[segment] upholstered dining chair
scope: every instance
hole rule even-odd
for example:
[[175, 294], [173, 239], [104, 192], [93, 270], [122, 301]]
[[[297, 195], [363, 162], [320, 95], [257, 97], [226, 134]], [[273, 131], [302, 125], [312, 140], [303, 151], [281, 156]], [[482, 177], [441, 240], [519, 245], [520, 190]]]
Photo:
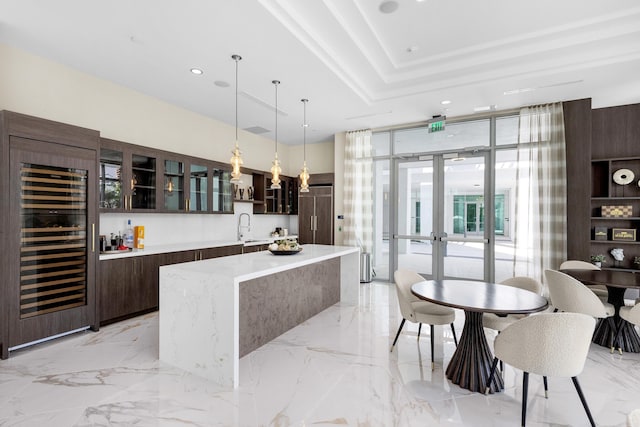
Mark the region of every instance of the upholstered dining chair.
[[[526, 314], [509, 314], [505, 316], [500, 316], [493, 313], [483, 313], [483, 326], [495, 330], [499, 332], [511, 324], [520, 319], [527, 316]], [[511, 277], [500, 282], [500, 284], [515, 287], [522, 289], [528, 290], [542, 296], [543, 285], [537, 280], [532, 278], [521, 276]]]
[[583, 370], [595, 327], [595, 319], [591, 316], [580, 313], [559, 312], [533, 315], [522, 319], [505, 328], [496, 338], [494, 344], [495, 356], [487, 383], [487, 394], [495, 373], [498, 360], [502, 360], [515, 368], [523, 371], [523, 381], [521, 425], [525, 426], [526, 418], [529, 372], [543, 376], [545, 388], [545, 397], [547, 397], [547, 376], [570, 377], [578, 394], [591, 425], [595, 424], [586, 400], [579, 384], [577, 377]]
[[[569, 260], [562, 262], [559, 269], [562, 270], [572, 269], [581, 270], [601, 270], [601, 268], [591, 263], [585, 261], [577, 260]], [[608, 291], [606, 286], [600, 285], [589, 286], [589, 289], [605, 302], [608, 297]]]
[[613, 319], [615, 313], [615, 309], [613, 305], [603, 301], [592, 292], [586, 286], [576, 279], [564, 273], [553, 270], [545, 270], [545, 275], [549, 289], [549, 295], [553, 305], [560, 311], [579, 313], [586, 314], [596, 318], [603, 319], [609, 323], [611, 334], [609, 340], [612, 353], [616, 343], [617, 327]]
[[455, 315], [455, 311], [451, 308], [424, 301], [414, 296], [411, 292], [411, 285], [426, 280], [416, 272], [408, 270], [398, 270], [394, 272], [394, 278], [400, 310], [403, 317], [392, 345], [390, 351], [393, 351], [404, 325], [407, 320], [411, 322], [419, 324], [418, 333], [418, 339], [420, 338], [421, 328], [423, 323], [430, 325], [431, 350], [431, 368], [434, 369], [434, 325], [450, 325], [453, 335], [455, 344], [457, 347], [457, 339], [454, 325]]

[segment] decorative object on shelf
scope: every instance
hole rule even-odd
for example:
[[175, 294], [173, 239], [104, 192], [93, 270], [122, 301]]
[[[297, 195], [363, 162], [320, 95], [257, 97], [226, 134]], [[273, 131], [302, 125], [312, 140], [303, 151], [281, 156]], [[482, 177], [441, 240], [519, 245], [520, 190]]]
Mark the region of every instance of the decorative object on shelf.
[[302, 99], [301, 102], [303, 102], [304, 107], [303, 126], [303, 167], [301, 170], [299, 177], [301, 182], [300, 191], [302, 193], [309, 192], [309, 184], [308, 182], [310, 177], [306, 162], [306, 129], [308, 126], [306, 119], [306, 105], [309, 99]]
[[251, 186], [250, 186], [247, 188], [248, 200], [253, 200], [254, 198], [254, 188]]
[[633, 216], [633, 207], [630, 205], [605, 205], [601, 207], [601, 211], [602, 217], [607, 218], [627, 218]]
[[237, 184], [233, 184], [234, 195], [234, 199], [238, 199], [239, 190], [239, 186]]
[[272, 183], [270, 187], [272, 189], [280, 189], [280, 177], [281, 169], [278, 158], [277, 146], [278, 142], [278, 129], [277, 125], [278, 121], [278, 91], [277, 91], [280, 81], [276, 80], [271, 81], [275, 87], [275, 157], [272, 163], [271, 171], [272, 177], [271, 181]]
[[615, 248], [610, 251], [610, 252], [614, 259], [614, 266], [619, 267], [624, 259], [624, 253], [622, 248]]
[[244, 193], [245, 189], [244, 188], [240, 188], [239, 191], [239, 199], [242, 200], [244, 199]]
[[231, 178], [230, 182], [235, 184], [241, 182], [241, 175], [240, 166], [244, 163], [241, 157], [241, 153], [239, 149], [238, 136], [238, 63], [242, 58], [241, 56], [234, 54], [232, 58], [235, 62], [235, 137], [236, 137], [234, 150], [232, 152], [233, 155], [230, 161], [232, 167]]
[[635, 176], [634, 174], [631, 170], [627, 169], [619, 169], [613, 173], [613, 180], [616, 184], [621, 185], [628, 185], [634, 180]]
[[601, 264], [606, 262], [606, 259], [604, 255], [602, 254], [596, 254], [598, 255], [593, 255], [590, 257], [591, 261], [595, 266], [600, 267], [602, 266], [603, 265]]
[[635, 268], [640, 269], [640, 256], [635, 256], [633, 262], [635, 266]]
[[607, 240], [608, 238], [608, 228], [606, 227], [595, 227], [594, 230], [594, 240]]
[[612, 228], [612, 240], [621, 241], [636, 241], [636, 229], [616, 228]]

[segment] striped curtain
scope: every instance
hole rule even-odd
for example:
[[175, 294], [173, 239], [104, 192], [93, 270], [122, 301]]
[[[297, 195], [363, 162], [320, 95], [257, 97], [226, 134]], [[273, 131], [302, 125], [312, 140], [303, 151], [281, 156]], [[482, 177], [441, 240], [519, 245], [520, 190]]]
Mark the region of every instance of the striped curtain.
[[373, 248], [373, 168], [371, 139], [372, 135], [371, 130], [352, 131], [346, 133], [344, 176], [344, 244], [350, 246], [359, 246], [363, 252], [371, 252]]
[[515, 242], [514, 275], [525, 275], [544, 282], [544, 269], [556, 269], [566, 258], [567, 250], [566, 241], [567, 201], [565, 136], [562, 103], [550, 104], [523, 108], [520, 112], [519, 129], [519, 140], [516, 191]]

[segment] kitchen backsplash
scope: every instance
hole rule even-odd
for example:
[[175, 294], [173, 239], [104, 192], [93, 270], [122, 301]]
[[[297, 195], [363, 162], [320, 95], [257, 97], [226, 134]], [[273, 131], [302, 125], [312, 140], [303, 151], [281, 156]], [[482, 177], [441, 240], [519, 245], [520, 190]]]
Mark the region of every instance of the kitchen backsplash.
[[294, 215], [253, 215], [251, 203], [235, 203], [235, 214], [156, 214], [134, 213], [101, 213], [100, 218], [100, 235], [110, 236], [110, 233], [123, 233], [126, 227], [127, 220], [131, 219], [133, 225], [145, 225], [145, 247], [149, 246], [204, 241], [235, 241], [237, 237], [238, 216], [245, 212], [251, 214], [251, 230], [247, 238], [254, 239], [268, 238], [273, 230], [277, 227], [289, 229], [289, 234], [297, 234], [298, 228], [298, 217]]

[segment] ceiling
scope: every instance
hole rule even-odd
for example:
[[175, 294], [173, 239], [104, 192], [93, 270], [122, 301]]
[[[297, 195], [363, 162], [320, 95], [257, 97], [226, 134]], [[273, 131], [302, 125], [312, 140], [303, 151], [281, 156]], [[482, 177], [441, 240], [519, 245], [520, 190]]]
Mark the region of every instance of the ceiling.
[[[278, 141], [287, 144], [303, 143], [303, 98], [307, 98], [307, 143], [332, 140], [335, 133], [366, 128], [377, 128], [422, 121], [442, 113], [450, 118], [473, 114], [476, 107], [488, 107], [500, 110], [526, 105], [591, 97], [595, 108], [640, 102], [640, 5], [637, 0], [548, 0], [526, 1], [504, 0], [420, 0], [180, 0], [0, 0], [0, 41], [234, 126], [235, 122], [235, 64], [230, 55], [239, 53], [239, 126], [275, 139], [275, 79], [282, 81], [278, 88]], [[189, 72], [193, 66], [205, 71], [200, 77]]]

